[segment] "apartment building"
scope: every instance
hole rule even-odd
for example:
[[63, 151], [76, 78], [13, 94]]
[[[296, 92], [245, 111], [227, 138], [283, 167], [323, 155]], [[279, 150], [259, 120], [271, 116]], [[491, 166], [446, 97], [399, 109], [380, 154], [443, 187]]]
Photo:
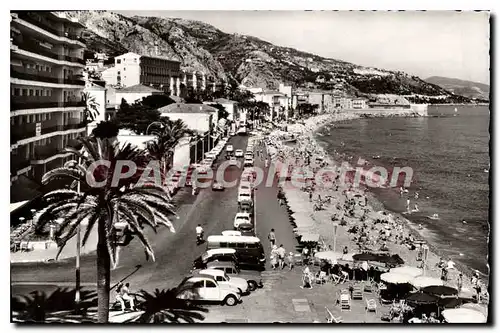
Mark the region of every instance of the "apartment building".
[[106, 84], [117, 85], [124, 87], [129, 87], [141, 84], [153, 87], [163, 91], [170, 91], [173, 95], [179, 90], [180, 82], [180, 62], [164, 58], [140, 55], [132, 52], [129, 52], [122, 55], [115, 57], [115, 67], [109, 69], [103, 74], [103, 78], [106, 77], [110, 81]]
[[84, 27], [80, 24], [61, 17], [52, 12], [12, 11], [10, 25], [11, 41], [10, 45], [11, 63], [10, 69], [11, 95], [10, 121], [11, 127], [11, 190], [17, 186], [23, 187], [16, 183], [21, 175], [39, 182], [45, 172], [61, 166], [72, 157], [63, 150], [71, 140], [85, 134], [85, 125], [83, 121], [84, 106], [81, 96], [85, 83], [81, 78], [85, 64], [83, 57], [85, 45], [80, 41], [79, 37]]

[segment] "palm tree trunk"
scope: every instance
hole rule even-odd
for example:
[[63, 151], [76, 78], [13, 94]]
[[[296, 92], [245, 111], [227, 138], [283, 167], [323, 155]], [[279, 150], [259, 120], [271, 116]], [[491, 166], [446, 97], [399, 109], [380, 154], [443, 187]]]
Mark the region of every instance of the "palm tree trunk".
[[106, 220], [101, 218], [98, 222], [98, 233], [97, 256], [97, 288], [98, 306], [97, 315], [98, 323], [107, 323], [108, 321], [110, 301], [109, 302], [110, 284], [110, 258], [107, 246], [106, 232], [105, 228]]

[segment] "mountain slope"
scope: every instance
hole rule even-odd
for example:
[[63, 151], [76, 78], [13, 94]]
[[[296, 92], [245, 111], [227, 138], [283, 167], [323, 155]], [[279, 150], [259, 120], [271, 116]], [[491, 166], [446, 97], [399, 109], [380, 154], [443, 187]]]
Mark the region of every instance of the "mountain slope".
[[235, 81], [246, 86], [276, 88], [282, 82], [300, 87], [320, 88], [359, 95], [379, 94], [383, 93], [439, 97], [439, 102], [468, 102], [462, 97], [456, 96], [440, 87], [404, 73], [359, 66], [344, 61], [326, 58], [290, 48], [278, 46], [254, 37], [236, 34], [228, 34], [206, 23], [191, 20], [150, 17], [129, 17], [106, 11], [74, 11], [63, 13], [68, 17], [74, 18], [87, 27], [84, 37], [90, 52], [105, 52], [112, 56], [130, 51], [146, 55], [157, 55], [167, 57], [181, 61], [181, 69], [188, 71], [202, 71], [216, 80]]
[[490, 86], [486, 84], [464, 80], [454, 78], [450, 78], [437, 76], [433, 76], [426, 79], [425, 81], [439, 86], [453, 93], [460, 95], [466, 96], [470, 98], [484, 99], [489, 100]]

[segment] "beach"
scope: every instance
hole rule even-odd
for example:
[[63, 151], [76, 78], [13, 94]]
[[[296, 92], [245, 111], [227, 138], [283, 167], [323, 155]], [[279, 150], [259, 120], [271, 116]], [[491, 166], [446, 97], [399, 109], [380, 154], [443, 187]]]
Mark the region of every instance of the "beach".
[[[348, 231], [354, 227], [364, 228], [366, 235], [363, 247], [377, 250], [382, 246], [386, 246], [389, 254], [398, 254], [405, 262], [406, 266], [421, 267], [422, 261], [417, 261], [417, 249], [410, 249], [409, 243], [415, 243], [424, 237], [419, 232], [419, 226], [414, 224], [403, 215], [384, 210], [383, 205], [363, 185], [354, 187], [348, 182], [336, 182], [332, 188], [315, 188], [312, 195], [312, 201], [309, 193], [296, 186], [291, 186], [288, 182], [282, 187], [287, 198], [293, 197], [289, 202], [291, 211], [310, 216], [313, 222], [313, 226], [308, 228], [307, 233], [318, 233], [324, 242], [331, 247], [334, 243], [333, 220], [338, 222], [345, 221], [337, 227], [335, 242], [335, 251], [339, 252], [346, 247], [350, 253], [360, 253], [363, 249], [359, 244], [359, 237]], [[330, 157], [315, 138], [315, 134], [322, 126], [335, 126], [335, 123], [359, 118], [357, 114], [343, 113], [336, 113], [309, 118], [302, 124], [289, 125], [286, 132], [278, 131], [271, 133], [271, 140], [275, 142], [272, 153], [274, 157], [273, 162], [278, 173], [284, 178], [286, 168], [284, 163], [292, 164], [296, 167], [308, 165], [314, 169], [326, 165], [338, 168], [346, 162], [345, 157], [335, 152]], [[463, 282], [461, 293], [464, 297], [469, 297], [475, 294], [474, 286], [471, 282], [473, 271], [468, 267], [455, 263], [454, 268], [449, 270], [445, 285], [457, 288], [458, 275], [463, 272]], [[438, 265], [442, 257], [438, 251], [427, 242], [429, 250], [425, 266], [425, 275], [439, 279], [441, 275], [441, 270]], [[298, 137], [297, 143], [292, 146], [283, 145], [282, 141], [291, 133]], [[307, 160], [306, 156], [321, 156], [325, 158], [317, 166], [315, 161]], [[488, 277], [483, 275], [481, 280], [483, 293], [487, 288]], [[487, 302], [489, 295], [482, 293], [481, 300]], [[319, 203], [322, 209], [315, 209]], [[450, 258], [443, 257], [446, 262]], [[346, 161], [353, 165], [353, 161]]]

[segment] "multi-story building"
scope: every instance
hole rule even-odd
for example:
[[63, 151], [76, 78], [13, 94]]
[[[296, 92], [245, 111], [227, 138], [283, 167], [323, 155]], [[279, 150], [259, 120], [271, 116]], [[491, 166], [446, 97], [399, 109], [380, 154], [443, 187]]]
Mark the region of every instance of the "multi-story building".
[[72, 157], [63, 150], [70, 140], [85, 134], [85, 125], [83, 121], [84, 106], [81, 96], [85, 83], [82, 79], [82, 73], [85, 66], [83, 55], [85, 45], [80, 41], [79, 36], [84, 27], [80, 24], [58, 16], [52, 12], [13, 11], [10, 22], [11, 42], [10, 50], [11, 58], [11, 104], [10, 113], [11, 135], [11, 181], [12, 189], [16, 188], [16, 180], [22, 175], [39, 182], [44, 173], [61, 165]]
[[170, 91], [171, 95], [176, 94], [180, 84], [180, 62], [164, 58], [141, 55], [131, 52], [115, 57], [115, 65], [113, 71], [116, 79], [106, 83], [113, 84], [125, 87], [131, 87], [139, 84], [151, 86], [162, 91]]

